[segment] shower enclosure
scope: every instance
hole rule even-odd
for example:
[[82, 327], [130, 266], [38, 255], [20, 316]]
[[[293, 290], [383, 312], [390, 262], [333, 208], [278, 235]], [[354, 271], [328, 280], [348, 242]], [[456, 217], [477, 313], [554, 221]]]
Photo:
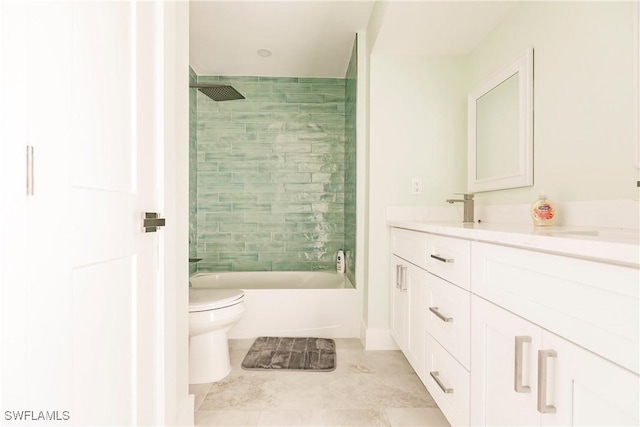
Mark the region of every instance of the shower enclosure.
[[245, 98], [226, 102], [215, 101], [193, 87], [190, 92], [190, 257], [203, 259], [197, 263], [197, 271], [252, 271], [335, 270], [335, 257], [339, 248], [347, 252], [347, 273], [354, 284], [355, 234], [355, 115], [356, 71], [355, 46], [345, 78], [235, 77], [200, 76], [191, 73], [191, 86], [231, 86]]

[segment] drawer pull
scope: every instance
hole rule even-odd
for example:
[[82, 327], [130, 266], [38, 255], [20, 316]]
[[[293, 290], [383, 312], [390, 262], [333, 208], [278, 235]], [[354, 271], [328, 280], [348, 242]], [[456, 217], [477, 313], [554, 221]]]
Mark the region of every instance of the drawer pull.
[[523, 349], [524, 343], [531, 343], [532, 338], [528, 336], [515, 336], [515, 359], [514, 363], [515, 367], [514, 378], [514, 388], [517, 393], [530, 393], [531, 390], [529, 386], [525, 386], [522, 384], [523, 364]]
[[429, 311], [430, 311], [434, 314], [440, 319], [445, 322], [453, 322], [454, 319], [451, 317], [447, 317], [441, 313], [439, 311], [438, 307], [429, 307]]
[[453, 263], [455, 259], [451, 258], [445, 258], [438, 255], [431, 254], [430, 257], [439, 261], [446, 263]]
[[449, 394], [453, 393], [454, 391], [453, 389], [449, 388], [446, 387], [439, 378], [439, 371], [431, 371], [429, 374], [434, 380], [444, 393]]
[[401, 266], [401, 280], [402, 286], [401, 291], [406, 292], [407, 290], [407, 280], [406, 275], [408, 266]]
[[556, 409], [555, 406], [547, 404], [547, 383], [548, 369], [547, 362], [549, 357], [557, 357], [557, 352], [554, 350], [538, 350], [538, 383], [537, 410], [541, 413], [556, 413]]

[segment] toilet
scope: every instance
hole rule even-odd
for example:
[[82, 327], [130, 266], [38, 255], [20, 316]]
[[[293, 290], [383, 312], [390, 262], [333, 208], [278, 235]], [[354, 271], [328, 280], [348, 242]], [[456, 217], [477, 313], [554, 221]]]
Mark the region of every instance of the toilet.
[[224, 378], [231, 371], [227, 333], [240, 319], [244, 312], [244, 291], [236, 289], [223, 289], [197, 288], [189, 287], [189, 384], [210, 383]]

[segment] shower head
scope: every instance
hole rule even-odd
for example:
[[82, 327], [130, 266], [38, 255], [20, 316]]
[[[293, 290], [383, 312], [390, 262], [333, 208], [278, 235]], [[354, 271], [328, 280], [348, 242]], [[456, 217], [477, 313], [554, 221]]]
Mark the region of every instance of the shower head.
[[224, 101], [233, 100], [244, 99], [246, 98], [230, 85], [218, 84], [191, 84], [189, 88], [196, 88], [204, 94], [215, 101]]

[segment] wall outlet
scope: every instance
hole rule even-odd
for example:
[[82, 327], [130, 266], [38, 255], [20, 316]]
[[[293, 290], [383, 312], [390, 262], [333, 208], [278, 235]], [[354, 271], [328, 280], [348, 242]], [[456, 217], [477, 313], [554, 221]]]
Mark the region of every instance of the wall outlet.
[[414, 195], [418, 195], [422, 194], [422, 179], [418, 177], [414, 177], [412, 178], [411, 187], [411, 194]]

